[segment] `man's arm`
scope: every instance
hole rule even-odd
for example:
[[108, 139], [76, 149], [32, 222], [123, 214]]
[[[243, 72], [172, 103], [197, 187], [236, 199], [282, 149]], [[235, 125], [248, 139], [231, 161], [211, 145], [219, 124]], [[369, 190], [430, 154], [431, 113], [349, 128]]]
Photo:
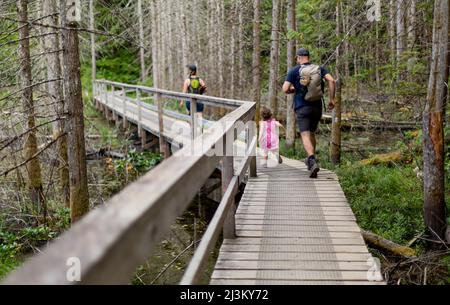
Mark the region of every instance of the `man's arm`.
[[295, 89], [293, 85], [293, 84], [288, 81], [285, 81], [282, 88], [283, 92], [287, 94], [291, 94], [295, 93]]
[[335, 96], [336, 86], [336, 82], [332, 76], [330, 75], [332, 74], [326, 74], [324, 78], [328, 82], [329, 90], [329, 99], [330, 101], [328, 107], [329, 110], [333, 110], [335, 105]]

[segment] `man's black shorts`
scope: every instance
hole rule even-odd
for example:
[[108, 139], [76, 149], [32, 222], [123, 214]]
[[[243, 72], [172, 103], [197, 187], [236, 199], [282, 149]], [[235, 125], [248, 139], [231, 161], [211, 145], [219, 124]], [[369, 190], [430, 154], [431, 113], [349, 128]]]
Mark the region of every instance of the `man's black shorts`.
[[304, 106], [296, 110], [297, 120], [299, 126], [300, 132], [316, 132], [320, 121], [322, 116], [322, 109], [323, 108], [319, 107]]

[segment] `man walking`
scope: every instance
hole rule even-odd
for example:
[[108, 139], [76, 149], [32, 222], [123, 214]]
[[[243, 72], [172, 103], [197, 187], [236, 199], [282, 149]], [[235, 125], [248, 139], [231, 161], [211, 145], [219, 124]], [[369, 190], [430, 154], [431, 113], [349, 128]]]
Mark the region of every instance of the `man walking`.
[[304, 148], [309, 157], [304, 161], [310, 172], [310, 178], [316, 178], [320, 169], [316, 157], [316, 133], [319, 122], [322, 116], [322, 112], [324, 89], [324, 80], [328, 81], [329, 89], [329, 99], [328, 110], [334, 109], [335, 101], [335, 81], [327, 69], [323, 67], [310, 63], [310, 52], [306, 49], [302, 48], [297, 51], [296, 56], [296, 61], [298, 65], [289, 71], [283, 86], [283, 91], [287, 94], [295, 94], [294, 101], [294, 106]]

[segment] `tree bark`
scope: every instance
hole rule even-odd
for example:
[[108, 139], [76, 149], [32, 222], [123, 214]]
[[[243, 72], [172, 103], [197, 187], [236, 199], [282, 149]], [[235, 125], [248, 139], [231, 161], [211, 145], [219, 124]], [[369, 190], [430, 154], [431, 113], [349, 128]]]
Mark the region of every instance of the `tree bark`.
[[36, 206], [39, 213], [42, 213], [45, 219], [47, 211], [45, 199], [43, 194], [41, 170], [40, 164], [38, 158], [32, 158], [38, 151], [35, 127], [35, 116], [32, 85], [32, 76], [30, 50], [30, 40], [29, 42], [30, 31], [28, 21], [28, 0], [19, 0], [17, 4], [17, 9], [19, 21], [19, 52], [21, 64], [20, 67], [20, 78], [22, 90], [21, 99], [23, 110], [27, 120], [27, 127], [30, 131], [25, 141], [24, 149], [25, 153], [25, 160], [32, 160], [27, 163], [26, 167], [28, 175], [28, 185], [30, 193], [30, 197], [32, 204]]
[[[294, 146], [296, 134], [296, 120], [294, 108], [294, 96], [291, 94], [287, 96], [287, 102], [286, 107], [287, 111], [286, 116], [287, 120], [286, 127], [286, 147], [290, 148]], [[287, 30], [295, 31], [297, 26], [296, 23], [296, 0], [288, 0], [287, 7]], [[287, 69], [288, 71], [295, 66], [296, 39], [290, 39], [287, 43]]]
[[[340, 164], [341, 150], [341, 88], [342, 90], [340, 75], [340, 45], [336, 49], [336, 78], [337, 76], [336, 92], [335, 107], [333, 111], [332, 118], [332, 129], [331, 136], [330, 153], [330, 157], [332, 164], [336, 165]], [[338, 2], [336, 5], [336, 35], [339, 40], [341, 33], [340, 18], [342, 18], [342, 13]]]
[[404, 14], [403, 7], [404, 9], [403, 0], [397, 0], [397, 5], [396, 18], [397, 36], [396, 34], [397, 59], [397, 63], [399, 63], [401, 59], [402, 54], [404, 50], [404, 36], [405, 32], [404, 23]]
[[[65, 132], [65, 125], [66, 117], [64, 111], [64, 101], [62, 81], [56, 81], [48, 82], [48, 92], [52, 102], [55, 106], [55, 112], [59, 120], [57, 121], [55, 126], [53, 126], [53, 140], [58, 139], [58, 160], [61, 192], [65, 206], [70, 207], [70, 197], [69, 174], [68, 165], [67, 136], [59, 136]], [[59, 38], [57, 34], [53, 34], [44, 36], [44, 48], [46, 53], [47, 67], [47, 79], [50, 80], [58, 79], [62, 77], [60, 56], [58, 51], [60, 46]], [[43, 0], [42, 5], [43, 16], [51, 16], [46, 19], [46, 23], [52, 26], [58, 26], [57, 16], [53, 15], [57, 12], [57, 7], [56, 0]], [[53, 31], [51, 28], [44, 28], [45, 33], [47, 34]]]
[[395, 38], [396, 34], [396, 0], [390, 0], [389, 3], [389, 23], [388, 28], [389, 42], [391, 53], [391, 58], [395, 59], [396, 49], [396, 42]]
[[64, 72], [64, 90], [66, 101], [68, 116], [67, 136], [69, 149], [68, 150], [68, 159], [70, 178], [70, 196], [71, 218], [72, 224], [79, 220], [85, 214], [89, 211], [89, 199], [87, 175], [86, 154], [84, 130], [84, 107], [82, 97], [82, 91], [80, 69], [80, 59], [79, 48], [78, 25], [76, 22], [68, 22], [66, 19], [66, 7], [65, 2], [63, 0], [61, 14], [63, 28], [62, 33], [63, 56]]
[[147, 78], [146, 74], [145, 61], [144, 38], [143, 18], [142, 9], [142, 0], [138, 0], [137, 6], [137, 10], [139, 26], [139, 42], [140, 56], [141, 76], [141, 82], [145, 82], [146, 78]]
[[252, 64], [253, 84], [252, 99], [256, 104], [256, 119], [257, 123], [260, 119], [260, 115], [261, 83], [261, 69], [260, 52], [261, 26], [260, 22], [261, 8], [261, 0], [254, 0], [253, 5], [254, 14], [253, 21], [253, 45]]
[[272, 17], [271, 42], [270, 66], [269, 85], [269, 104], [274, 115], [277, 116], [278, 112], [278, 84], [279, 68], [280, 40], [279, 42], [280, 14], [281, 0], [273, 0]]
[[246, 98], [244, 94], [247, 91], [243, 88], [247, 88], [246, 83], [244, 67], [244, 52], [245, 48], [244, 25], [244, 16], [245, 8], [244, 4], [238, 8], [238, 39], [239, 43], [238, 52], [238, 64], [239, 78], [238, 82], [239, 84], [238, 89], [239, 87], [239, 93], [238, 97], [242, 100]]
[[424, 215], [425, 223], [431, 238], [444, 240], [446, 228], [445, 187], [444, 183], [445, 179], [444, 161], [445, 157], [444, 150], [444, 137], [443, 124], [448, 90], [449, 64], [448, 48], [449, 36], [449, 0], [435, 0], [434, 14], [433, 41], [430, 76], [426, 103], [423, 116], [423, 126], [424, 190]]

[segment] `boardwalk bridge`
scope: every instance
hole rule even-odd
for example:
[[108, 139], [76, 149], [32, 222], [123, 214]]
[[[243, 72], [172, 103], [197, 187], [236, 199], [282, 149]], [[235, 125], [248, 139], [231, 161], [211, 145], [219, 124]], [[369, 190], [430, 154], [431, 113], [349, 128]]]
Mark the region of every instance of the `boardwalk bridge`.
[[[210, 283], [217, 284], [384, 284], [377, 265], [366, 247], [356, 220], [334, 173], [322, 170], [318, 179], [309, 179], [305, 165], [301, 162], [284, 158], [284, 163], [274, 168], [262, 167], [256, 155], [257, 140], [254, 121], [256, 103], [204, 96], [185, 94], [144, 87], [98, 80], [94, 83], [94, 104], [106, 117], [128, 127], [130, 123], [136, 125], [144, 144], [149, 133], [158, 136], [162, 143], [170, 143], [174, 152], [170, 158], [110, 199], [105, 206], [92, 211], [39, 254], [33, 257], [6, 279], [5, 284], [72, 284], [67, 276], [79, 262], [82, 284], [109, 284], [128, 283], [137, 266], [147, 259], [156, 245], [163, 239], [176, 219], [186, 210], [198, 191], [217, 168], [222, 171], [222, 199], [182, 279], [180, 284], [197, 284], [203, 275], [206, 264], [216, 243], [223, 231], [223, 241]], [[227, 108], [232, 110], [217, 122], [204, 121], [204, 130], [200, 133], [194, 110], [197, 102], [213, 107]], [[193, 111], [190, 116], [163, 109], [163, 103], [168, 100], [191, 100]], [[235, 202], [235, 196], [243, 183], [245, 190], [240, 202]], [[151, 97], [153, 104], [145, 102]]]

